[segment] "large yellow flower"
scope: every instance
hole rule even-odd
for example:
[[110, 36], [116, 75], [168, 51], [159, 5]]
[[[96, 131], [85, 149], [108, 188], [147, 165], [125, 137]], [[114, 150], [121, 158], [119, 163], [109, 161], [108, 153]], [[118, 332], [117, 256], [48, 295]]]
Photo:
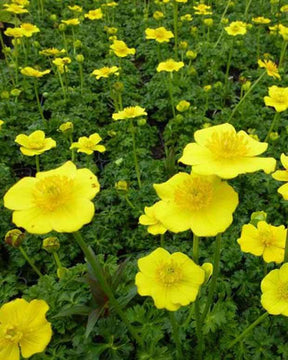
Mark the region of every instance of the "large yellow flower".
[[145, 109], [139, 106], [130, 106], [132, 107], [127, 107], [123, 110], [113, 114], [112, 116], [113, 120], [118, 120], [129, 119], [147, 115], [147, 114], [145, 111]]
[[270, 76], [274, 78], [281, 79], [281, 77], [279, 73], [278, 68], [276, 64], [270, 60], [266, 60], [262, 61], [263, 60], [259, 59], [258, 62], [259, 67], [261, 68], [265, 68], [268, 76]]
[[40, 29], [35, 25], [28, 23], [22, 23], [20, 26], [23, 32], [23, 35], [26, 37], [30, 37], [35, 33], [40, 32]]
[[150, 234], [155, 235], [160, 234], [164, 234], [167, 230], [163, 225], [157, 218], [155, 214], [155, 209], [157, 205], [157, 203], [150, 207], [145, 207], [144, 212], [145, 210], [145, 214], [140, 216], [139, 220], [139, 224], [148, 226], [147, 230]]
[[32, 300], [30, 303], [23, 299], [19, 298], [3, 305], [0, 309], [0, 360], [20, 360], [20, 348], [23, 358], [29, 358], [34, 354], [43, 352], [51, 340], [52, 332], [50, 323], [46, 320], [45, 315], [49, 308], [46, 302], [42, 300]]
[[40, 71], [31, 67], [23, 67], [20, 72], [24, 75], [27, 76], [31, 77], [35, 77], [39, 78], [44, 76], [45, 75], [50, 73], [52, 71], [48, 69], [43, 71]]
[[165, 27], [160, 27], [155, 29], [147, 28], [145, 31], [146, 39], [153, 39], [160, 43], [167, 42], [169, 42], [171, 38], [175, 37], [174, 36], [172, 32], [167, 30]]
[[44, 132], [40, 130], [36, 130], [28, 136], [24, 134], [21, 134], [16, 137], [15, 142], [21, 145], [20, 150], [24, 155], [28, 156], [32, 156], [39, 155], [49, 150], [54, 147], [56, 147], [56, 142], [51, 138], [45, 138], [45, 134]]
[[25, 7], [14, 3], [10, 4], [4, 4], [3, 6], [5, 7], [5, 11], [7, 11], [15, 14], [19, 14], [28, 13], [28, 10], [24, 8]]
[[251, 224], [244, 225], [242, 228], [241, 237], [237, 240], [243, 252], [247, 252], [257, 256], [263, 256], [264, 261], [268, 263], [271, 262], [281, 263], [284, 259], [284, 252], [286, 239], [286, 235], [287, 231], [283, 225], [277, 227], [266, 223], [265, 221], [258, 221], [257, 228]]
[[288, 200], [288, 157], [283, 152], [281, 155], [281, 162], [285, 169], [286, 170], [278, 170], [272, 174], [272, 177], [277, 180], [280, 181], [284, 181], [287, 183], [283, 185], [278, 189], [278, 192], [282, 195], [285, 200]]
[[119, 76], [119, 74], [120, 68], [116, 66], [111, 66], [113, 67], [104, 67], [99, 69], [95, 69], [92, 73], [91, 75], [95, 75], [97, 80], [98, 80], [101, 78], [107, 78], [111, 75], [114, 75]]
[[284, 88], [282, 88], [274, 85], [268, 88], [269, 96], [264, 96], [264, 101], [266, 106], [271, 106], [275, 108], [276, 112], [281, 112], [285, 111], [288, 107], [288, 87]]
[[193, 166], [193, 172], [205, 175], [210, 175], [215, 174], [222, 178], [227, 179], [234, 178], [240, 174], [253, 172], [261, 169], [268, 173], [274, 171], [276, 164], [276, 160], [272, 158], [265, 158], [257, 157], [257, 155], [262, 154], [267, 148], [269, 144], [260, 142], [251, 138], [248, 134], [243, 131], [236, 132], [233, 126], [226, 123], [199, 130], [195, 132], [194, 136], [196, 143], [190, 143], [184, 149], [183, 156], [178, 160], [182, 163]]
[[8, 27], [6, 31], [4, 31], [4, 34], [7, 36], [16, 38], [20, 38], [24, 36], [24, 30], [19, 27], [12, 28]]
[[14, 210], [12, 220], [18, 227], [22, 227], [31, 233], [40, 234], [46, 234], [53, 230], [60, 232], [73, 232], [77, 231], [84, 225], [89, 223], [92, 219], [95, 211], [94, 205], [91, 201], [100, 190], [100, 186], [97, 178], [88, 168], [76, 169], [76, 165], [69, 161], [57, 169], [44, 172], [38, 172], [35, 177], [25, 177], [12, 186], [4, 196], [4, 206], [10, 210]]
[[105, 146], [101, 145], [99, 145], [99, 143], [102, 139], [98, 133], [95, 133], [91, 135], [90, 134], [89, 138], [84, 136], [85, 137], [80, 137], [77, 142], [73, 143], [70, 147], [70, 149], [72, 149], [76, 148], [78, 153], [79, 152], [86, 153], [86, 154], [91, 155], [94, 151], [103, 152], [106, 150]]
[[166, 182], [161, 184], [153, 184], [158, 195], [162, 200], [155, 204], [154, 214], [157, 219], [169, 230], [176, 233], [191, 229], [197, 236], [214, 236], [224, 231], [229, 227], [233, 220], [232, 215], [238, 204], [238, 195], [230, 185], [216, 176], [204, 176], [193, 174], [188, 174], [183, 172], [175, 175]]
[[233, 21], [235, 22], [230, 22], [232, 23], [228, 26], [224, 28], [227, 33], [232, 36], [243, 35], [245, 35], [247, 31], [247, 26], [248, 24], [241, 21]]
[[102, 19], [103, 15], [103, 13], [101, 9], [102, 8], [97, 8], [99, 9], [91, 10], [86, 14], [85, 13], [84, 17], [89, 19], [90, 20], [97, 20]]
[[200, 287], [205, 281], [205, 272], [201, 267], [197, 265], [185, 254], [178, 252], [171, 254], [163, 248], [158, 248], [150, 254], [138, 260], [138, 265], [140, 272], [137, 273], [135, 280], [138, 292], [142, 296], [152, 296], [155, 305], [159, 310], [164, 308], [170, 311], [177, 311], [181, 306], [185, 306], [196, 300], [197, 295]]
[[185, 64], [181, 61], [178, 62], [172, 59], [169, 59], [163, 62], [160, 62], [158, 66], [157, 67], [157, 72], [165, 71], [168, 72], [179, 71], [184, 65]]
[[134, 55], [136, 52], [135, 48], [129, 48], [124, 41], [116, 40], [114, 40], [112, 45], [110, 45], [110, 49], [113, 51], [116, 56], [121, 57], [125, 57], [129, 55]]
[[264, 278], [261, 283], [261, 287], [262, 293], [261, 300], [262, 306], [266, 309], [269, 314], [276, 315], [281, 315], [288, 316], [288, 263], [284, 263], [280, 269], [273, 270], [267, 274]]

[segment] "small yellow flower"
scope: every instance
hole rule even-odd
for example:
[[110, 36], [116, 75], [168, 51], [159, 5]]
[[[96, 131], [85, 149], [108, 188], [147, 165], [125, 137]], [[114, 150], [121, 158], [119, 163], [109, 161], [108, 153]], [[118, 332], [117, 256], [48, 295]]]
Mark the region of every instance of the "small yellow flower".
[[288, 12], [288, 5], [285, 5], [281, 7], [280, 10], [282, 12]]
[[133, 106], [124, 108], [124, 110], [117, 112], [119, 113], [114, 113], [112, 116], [113, 120], [119, 120], [136, 118], [137, 117], [147, 115], [147, 114], [145, 111], [145, 109], [139, 106], [137, 106], [131, 107]]
[[279, 73], [278, 68], [276, 64], [270, 60], [265, 60], [263, 61], [259, 59], [258, 62], [259, 67], [261, 68], [265, 68], [268, 76], [270, 76], [274, 78], [281, 79], [281, 77]]
[[6, 31], [4, 31], [4, 34], [7, 36], [17, 38], [22, 38], [24, 35], [23, 29], [17, 27], [13, 28], [8, 27]]
[[21, 74], [27, 76], [31, 77], [35, 77], [39, 78], [44, 76], [45, 75], [50, 73], [52, 71], [48, 69], [49, 70], [40, 71], [31, 67], [25, 67], [20, 70]]
[[193, 6], [194, 11], [195, 9], [195, 14], [200, 15], [208, 15], [212, 14], [211, 8], [212, 7], [204, 4], [200, 4], [196, 6]]
[[288, 27], [285, 26], [281, 24], [279, 24], [279, 32], [282, 37], [284, 41], [288, 41]]
[[91, 75], [97, 76], [96, 77], [97, 81], [98, 80], [102, 78], [107, 78], [111, 75], [114, 75], [119, 76], [119, 74], [120, 68], [116, 66], [111, 66], [113, 67], [104, 67], [99, 69], [95, 69], [92, 73]]
[[175, 37], [174, 36], [172, 32], [167, 30], [165, 27], [160, 27], [155, 29], [147, 28], [145, 31], [146, 39], [153, 39], [160, 43], [167, 42], [169, 42], [171, 38]]
[[118, 6], [118, 3], [113, 1], [111, 2], [105, 3], [100, 6], [105, 7], [110, 7], [114, 8], [114, 7]]
[[45, 316], [49, 308], [48, 304], [43, 300], [32, 300], [30, 303], [23, 299], [18, 298], [3, 305], [0, 309], [0, 343], [1, 347], [0, 352], [1, 359], [10, 360], [20, 360], [20, 348], [23, 358], [30, 358], [32, 355], [43, 352], [51, 340], [52, 334], [51, 324], [47, 321]]
[[182, 21], [188, 21], [189, 22], [193, 20], [193, 18], [191, 14], [186, 14], [180, 17], [181, 22]]
[[268, 24], [272, 21], [268, 18], [262, 17], [253, 17], [252, 20], [254, 23], [259, 24]]
[[183, 66], [184, 68], [184, 63], [181, 61], [178, 62], [172, 59], [169, 59], [163, 62], [160, 62], [158, 66], [157, 67], [157, 72], [165, 71], [168, 72], [179, 71]]
[[59, 50], [56, 48], [46, 48], [48, 49], [44, 49], [40, 51], [39, 52], [40, 55], [51, 56], [58, 56], [62, 54], [65, 54], [66, 52], [66, 50], [65, 49]]
[[181, 100], [176, 106], [176, 109], [180, 112], [184, 112], [188, 110], [191, 104], [189, 104], [191, 103], [185, 100]]
[[281, 162], [285, 169], [286, 170], [278, 170], [272, 174], [272, 177], [277, 180], [280, 181], [284, 181], [287, 183], [283, 185], [278, 189], [278, 193], [280, 193], [286, 201], [287, 199], [288, 201], [288, 156], [286, 156], [283, 152], [281, 155]]
[[264, 261], [268, 263], [271, 262], [281, 263], [284, 259], [284, 252], [286, 239], [286, 235], [287, 231], [283, 225], [277, 227], [266, 223], [265, 221], [259, 221], [256, 227], [251, 224], [244, 225], [242, 228], [241, 237], [237, 241], [240, 246], [242, 251], [258, 256], [263, 256]]
[[68, 26], [76, 26], [80, 24], [80, 20], [77, 18], [74, 18], [66, 20], [62, 20], [60, 21]]
[[129, 188], [128, 183], [124, 180], [119, 180], [119, 181], [115, 183], [115, 189], [120, 192], [127, 193]]
[[203, 18], [203, 22], [206, 26], [210, 27], [213, 26], [214, 21], [213, 20], [212, 18], [205, 18], [204, 20]]
[[288, 263], [284, 263], [279, 269], [275, 269], [269, 272], [264, 278], [261, 283], [261, 292], [262, 290], [261, 303], [265, 310], [266, 309], [269, 314], [276, 315], [280, 315], [288, 316]]
[[68, 57], [65, 57], [61, 58], [57, 58], [52, 61], [53, 64], [56, 65], [57, 68], [60, 73], [63, 73], [68, 71], [68, 69], [67, 65], [71, 63], [71, 59]]
[[70, 147], [70, 149], [77, 149], [77, 152], [81, 152], [90, 155], [94, 152], [97, 151], [102, 153], [106, 150], [105, 146], [101, 145], [97, 145], [102, 139], [98, 133], [95, 133], [91, 135], [90, 134], [89, 138], [84, 136], [85, 137], [80, 137], [77, 142], [73, 143]]
[[274, 35], [278, 33], [279, 31], [279, 25], [277, 24], [273, 26], [269, 26], [269, 28], [271, 35]]
[[31, 3], [27, 0], [12, 0], [11, 2], [15, 4], [20, 5], [24, 7], [29, 5]]
[[2, 127], [2, 126], [5, 122], [2, 120], [0, 120], [0, 131]]
[[99, 20], [103, 18], [103, 13], [101, 9], [102, 8], [97, 8], [99, 9], [91, 10], [86, 14], [85, 13], [84, 17], [89, 19], [90, 20]]
[[264, 101], [266, 106], [271, 106], [275, 108], [276, 112], [281, 112], [285, 111], [288, 107], [288, 87], [286, 88], [278, 87], [274, 85], [268, 88], [269, 96], [264, 96]]
[[68, 9], [72, 11], [81, 13], [83, 10], [84, 9], [80, 6], [76, 5], [72, 6], [68, 6]]
[[189, 1], [187, 0], [175, 0], [176, 2], [181, 3], [186, 3]]
[[204, 93], [205, 92], [210, 92], [212, 88], [212, 86], [210, 85], [207, 85], [203, 86]]
[[59, 131], [60, 131], [64, 134], [72, 134], [72, 133], [74, 129], [74, 124], [71, 122], [68, 121], [64, 123], [59, 126]]
[[147, 231], [151, 234], [153, 235], [164, 234], [167, 230], [163, 225], [157, 218], [155, 215], [155, 207], [157, 207], [157, 203], [150, 207], [145, 207], [144, 210], [145, 214], [140, 216], [139, 220], [139, 224], [148, 226]]
[[4, 4], [3, 6], [5, 7], [5, 11], [7, 11], [15, 14], [19, 14], [28, 13], [28, 10], [23, 7], [23, 6], [15, 4], [16, 3], [11, 3], [13, 4]]
[[163, 12], [159, 11], [155, 11], [153, 14], [153, 18], [156, 20], [160, 20], [160, 19], [164, 18], [164, 16]]
[[231, 22], [229, 26], [224, 28], [227, 33], [232, 36], [243, 35], [245, 35], [247, 31], [247, 26], [248, 24], [241, 21], [233, 21], [235, 22]]
[[20, 26], [21, 30], [22, 28], [23, 34], [26, 37], [30, 37], [35, 33], [40, 32], [40, 29], [36, 26], [32, 24], [28, 23], [22, 23]]
[[139, 271], [136, 276], [135, 281], [138, 293], [142, 296], [151, 296], [155, 305], [159, 310], [164, 308], [170, 311], [177, 311], [181, 306], [185, 306], [195, 301], [199, 291], [200, 286], [205, 282], [205, 271], [186, 255], [182, 253], [178, 252], [171, 254], [163, 248], [158, 248], [150, 254], [138, 260]]
[[32, 156], [39, 155], [49, 150], [54, 147], [56, 147], [56, 142], [51, 138], [45, 138], [45, 134], [44, 132], [40, 130], [36, 130], [28, 136], [24, 134], [21, 134], [16, 137], [15, 142], [19, 144], [21, 146], [20, 150], [24, 155], [28, 156]]
[[113, 50], [114, 54], [119, 57], [125, 57], [129, 55], [134, 55], [136, 52], [135, 48], [129, 48], [124, 41], [116, 40], [114, 40], [112, 45], [110, 45], [110, 49]]

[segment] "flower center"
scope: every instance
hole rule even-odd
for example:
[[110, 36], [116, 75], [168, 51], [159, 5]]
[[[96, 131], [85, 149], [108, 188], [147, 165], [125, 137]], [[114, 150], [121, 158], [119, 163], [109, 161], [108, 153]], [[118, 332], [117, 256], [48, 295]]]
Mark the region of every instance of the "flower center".
[[232, 131], [226, 131], [222, 133], [218, 133], [214, 132], [211, 136], [206, 145], [216, 158], [224, 158], [231, 159], [236, 158], [240, 156], [246, 156], [249, 150], [249, 146], [247, 141], [242, 134], [237, 134]]
[[158, 280], [161, 284], [162, 285], [169, 287], [180, 282], [182, 280], [183, 276], [181, 268], [171, 260], [169, 263], [162, 263], [157, 270], [157, 275]]
[[29, 143], [29, 147], [30, 149], [34, 149], [38, 150], [43, 148], [44, 146], [44, 140], [31, 140], [30, 138]]
[[275, 101], [280, 104], [286, 104], [287, 102], [287, 95], [284, 95], [286, 94], [282, 91], [278, 91], [278, 92], [275, 98]]
[[95, 145], [94, 142], [88, 139], [88, 140], [85, 141], [84, 146], [84, 147], [88, 149], [93, 150]]
[[281, 282], [279, 285], [278, 289], [278, 293], [279, 297], [281, 300], [285, 300], [288, 301], [288, 282]]
[[207, 207], [211, 203], [213, 195], [213, 188], [212, 184], [208, 181], [204, 180], [200, 178], [192, 178], [185, 180], [182, 184], [178, 186], [175, 192], [174, 199], [175, 203], [181, 208], [185, 210], [193, 211], [202, 209]]
[[273, 246], [274, 241], [274, 237], [272, 232], [268, 230], [264, 231], [260, 231], [259, 233], [259, 237], [262, 243], [265, 247], [268, 247]]
[[40, 180], [35, 186], [33, 193], [34, 201], [35, 205], [39, 208], [46, 212], [52, 212], [62, 206], [69, 202], [72, 194], [73, 180], [61, 175], [53, 175]]
[[23, 333], [17, 329], [17, 327], [12, 325], [8, 325], [4, 330], [4, 336], [5, 340], [7, 340], [12, 343], [18, 343], [21, 339], [23, 335]]

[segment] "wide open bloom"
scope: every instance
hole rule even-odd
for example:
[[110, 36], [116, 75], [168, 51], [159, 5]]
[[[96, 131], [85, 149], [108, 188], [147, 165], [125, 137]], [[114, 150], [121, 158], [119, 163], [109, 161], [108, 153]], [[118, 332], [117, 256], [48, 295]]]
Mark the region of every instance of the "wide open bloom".
[[27, 76], [31, 77], [35, 77], [39, 78], [44, 76], [45, 75], [50, 73], [52, 71], [48, 69], [43, 71], [40, 71], [31, 67], [25, 67], [20, 70], [21, 74]]
[[15, 14], [19, 14], [28, 13], [28, 10], [23, 7], [25, 6], [18, 5], [14, 3], [10, 4], [3, 4], [4, 8], [5, 6], [5, 11], [7, 11]]
[[162, 223], [164, 227], [173, 232], [178, 233], [189, 229], [198, 236], [215, 236], [219, 233], [223, 232], [229, 227], [233, 220], [232, 215], [238, 204], [238, 195], [230, 185], [216, 176], [202, 176], [193, 173], [189, 174], [181, 172], [175, 175], [163, 184], [153, 184], [158, 195], [162, 200], [155, 204], [154, 215]]
[[163, 62], [160, 62], [158, 66], [157, 67], [157, 72], [165, 71], [168, 72], [179, 71], [183, 66], [184, 68], [184, 63], [181, 61], [178, 62], [172, 59], [169, 59]]
[[232, 125], [225, 123], [196, 131], [194, 135], [195, 143], [188, 144], [184, 149], [183, 155], [178, 161], [193, 166], [193, 172], [204, 175], [211, 175], [213, 174], [225, 179], [234, 178], [240, 174], [254, 172], [261, 169], [268, 173], [272, 172], [275, 168], [276, 164], [276, 160], [272, 158], [265, 158], [257, 157], [257, 155], [262, 154], [267, 148], [269, 144], [260, 142], [252, 138], [246, 133], [242, 131], [237, 132]]
[[42, 300], [33, 300], [30, 302], [19, 298], [3, 305], [0, 309], [0, 360], [20, 360], [20, 349], [23, 357], [28, 358], [37, 353], [43, 352], [51, 340], [52, 332], [50, 323], [46, 320], [45, 315], [49, 308], [46, 302]]
[[121, 57], [125, 57], [129, 55], [134, 55], [136, 52], [135, 48], [129, 48], [124, 41], [116, 40], [114, 40], [112, 45], [110, 45], [110, 49], [113, 51], [116, 56]]
[[22, 146], [20, 148], [21, 153], [27, 156], [32, 156], [39, 155], [49, 150], [54, 147], [56, 147], [56, 141], [51, 138], [45, 138], [45, 133], [41, 130], [36, 130], [28, 136], [24, 134], [21, 134], [16, 137], [15, 142]]
[[140, 216], [139, 219], [139, 224], [148, 226], [147, 231], [151, 234], [153, 235], [164, 234], [167, 230], [155, 215], [155, 206], [157, 203], [153, 205], [154, 206], [144, 208], [145, 214]]
[[234, 36], [241, 35], [245, 35], [247, 31], [247, 26], [248, 24], [241, 21], [232, 21], [230, 25], [224, 28], [228, 35]]
[[272, 177], [277, 180], [280, 181], [284, 181], [287, 183], [283, 185], [278, 189], [278, 192], [282, 195], [285, 200], [288, 200], [288, 157], [283, 152], [281, 155], [281, 162], [285, 169], [286, 170], [278, 170], [272, 174]]
[[86, 14], [85, 13], [84, 17], [89, 19], [90, 20], [99, 20], [103, 18], [103, 13], [101, 9], [102, 8], [97, 8], [99, 9], [91, 10]]
[[96, 77], [97, 81], [98, 80], [101, 78], [107, 78], [111, 75], [119, 76], [119, 74], [120, 68], [116, 66], [111, 66], [113, 67], [103, 67], [99, 69], [95, 69], [92, 73], [91, 75], [97, 76]]
[[201, 267], [197, 265], [185, 254], [178, 252], [171, 254], [163, 248], [158, 248], [150, 254], [138, 260], [138, 265], [140, 272], [137, 273], [135, 280], [138, 292], [142, 296], [152, 296], [155, 305], [159, 310], [164, 308], [170, 311], [177, 311], [181, 306], [185, 306], [195, 301], [200, 287], [205, 282], [205, 272]]
[[106, 150], [105, 146], [101, 145], [99, 145], [99, 143], [102, 139], [98, 133], [95, 133], [91, 135], [90, 134], [89, 138], [84, 136], [85, 137], [80, 137], [77, 142], [72, 143], [72, 144], [69, 149], [73, 149], [76, 148], [78, 153], [79, 152], [86, 153], [86, 154], [91, 155], [94, 151], [103, 152]]
[[35, 33], [40, 32], [40, 30], [37, 26], [30, 23], [22, 23], [20, 26], [23, 32], [23, 35], [26, 37], [30, 37]]
[[175, 37], [174, 36], [172, 32], [168, 30], [164, 27], [160, 27], [155, 29], [147, 28], [145, 31], [146, 39], [151, 39], [155, 40], [160, 43], [167, 42], [169, 42], [171, 38]]
[[268, 224], [264, 221], [258, 221], [257, 228], [251, 224], [244, 225], [242, 228], [241, 237], [237, 240], [243, 252], [247, 252], [257, 256], [263, 256], [264, 261], [268, 263], [271, 262], [281, 263], [284, 259], [284, 252], [286, 239], [286, 235], [287, 231], [283, 225], [279, 226], [273, 226]]
[[262, 293], [261, 300], [262, 306], [266, 309], [269, 314], [276, 315], [280, 315], [288, 316], [288, 263], [284, 263], [280, 269], [276, 269], [269, 272], [264, 278], [261, 283], [261, 289]]
[[91, 201], [99, 191], [100, 187], [97, 177], [87, 168], [78, 169], [70, 160], [63, 165], [56, 169], [43, 172], [38, 172], [35, 177], [27, 177], [23, 178], [10, 188], [4, 197], [4, 206], [10, 210], [14, 210], [12, 220], [18, 227], [22, 227], [31, 233], [40, 234], [46, 234], [53, 230], [60, 232], [74, 232], [79, 230], [83, 225], [87, 224], [92, 220], [95, 210], [94, 205]]
[[267, 75], [272, 77], [274, 78], [281, 79], [281, 77], [279, 73], [278, 68], [276, 64], [270, 60], [265, 60], [263, 61], [259, 59], [258, 62], [259, 67], [261, 68], [265, 68], [266, 70]]
[[281, 112], [285, 111], [288, 107], [288, 87], [284, 88], [273, 85], [274, 86], [272, 86], [268, 88], [269, 96], [264, 96], [264, 101], [266, 106], [270, 106], [275, 108], [276, 112]]
[[130, 106], [132, 107], [127, 107], [123, 109], [123, 110], [113, 114], [112, 116], [113, 120], [118, 120], [129, 119], [147, 115], [147, 113], [144, 108], [143, 108], [139, 106]]

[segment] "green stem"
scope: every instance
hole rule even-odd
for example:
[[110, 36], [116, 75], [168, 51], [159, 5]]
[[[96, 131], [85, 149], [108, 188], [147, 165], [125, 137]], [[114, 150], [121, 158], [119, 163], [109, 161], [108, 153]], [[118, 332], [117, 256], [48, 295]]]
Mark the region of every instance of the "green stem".
[[25, 259], [37, 274], [40, 278], [41, 277], [43, 276], [41, 272], [39, 270], [34, 264], [34, 263], [30, 258], [26, 252], [23, 248], [24, 247], [20, 246], [19, 249]]
[[193, 258], [194, 261], [197, 265], [199, 262], [199, 237], [197, 235], [193, 234], [193, 250], [192, 248]]
[[79, 246], [82, 250], [85, 256], [87, 261], [91, 266], [98, 281], [103, 290], [107, 294], [109, 301], [113, 306], [115, 310], [123, 322], [126, 326], [131, 335], [139, 345], [142, 345], [142, 340], [136, 332], [134, 328], [130, 323], [118, 302], [114, 296], [113, 292], [104, 276], [101, 268], [95, 258], [92, 252], [88, 247], [79, 231], [73, 233], [75, 239]]
[[75, 57], [76, 54], [75, 41], [75, 37], [74, 26], [73, 25], [71, 26], [72, 34], [73, 48], [73, 53]]
[[168, 78], [168, 90], [170, 99], [171, 109], [172, 107], [173, 118], [177, 117], [176, 116], [176, 113], [174, 103], [173, 91], [172, 76], [173, 76], [171, 72], [170, 75]]
[[264, 276], [268, 275], [267, 274], [267, 264], [264, 260], [263, 267], [263, 268]]
[[282, 47], [280, 55], [279, 65], [278, 66], [280, 70], [283, 66], [284, 61], [285, 57], [286, 49], [287, 49], [288, 41], [284, 41]]
[[250, 0], [247, 4], [245, 9], [244, 16], [246, 19], [247, 22], [247, 17], [250, 6], [252, 2], [252, 0]]
[[258, 25], [257, 34], [257, 59], [259, 59], [260, 53], [260, 25]]
[[80, 81], [80, 89], [82, 95], [83, 93], [84, 82], [83, 71], [83, 67], [82, 63], [79, 63], [79, 67]]
[[67, 101], [67, 97], [66, 92], [63, 81], [61, 73], [58, 69], [57, 67], [57, 71], [58, 75], [61, 88], [63, 93], [65, 103]]
[[174, 47], [176, 59], [178, 59], [178, 3], [174, 0], [173, 3], [173, 11], [174, 29], [174, 39], [175, 43]]
[[286, 239], [285, 245], [284, 258], [284, 263], [287, 262], [288, 262], [288, 232], [287, 230]]
[[130, 119], [130, 128], [132, 136], [133, 152], [134, 162], [136, 174], [137, 179], [139, 188], [140, 190], [142, 186], [140, 175], [140, 170], [138, 161], [137, 157], [135, 137], [135, 128], [133, 124], [133, 119]]
[[57, 269], [61, 269], [63, 267], [60, 260], [58, 255], [57, 252], [53, 252], [53, 256], [55, 260], [56, 266], [57, 264]]
[[231, 64], [231, 62], [233, 51], [234, 43], [234, 39], [233, 39], [230, 49], [227, 62], [225, 77], [224, 90], [225, 97], [226, 95], [228, 83], [229, 72]]
[[202, 323], [204, 323], [206, 317], [209, 311], [211, 305], [213, 301], [214, 293], [216, 289], [217, 281], [219, 272], [220, 264], [221, 243], [221, 234], [216, 235], [215, 248], [213, 266], [213, 273], [206, 304], [201, 319]]
[[125, 199], [128, 205], [133, 209], [135, 209], [135, 207], [128, 197], [127, 193], [125, 196]]
[[267, 142], [269, 139], [270, 135], [278, 121], [280, 117], [280, 113], [278, 112], [276, 112], [274, 116], [274, 118], [269, 129], [264, 141], [265, 142]]
[[39, 97], [38, 86], [37, 80], [35, 78], [34, 83], [34, 87], [36, 99], [39, 112], [42, 119], [43, 120], [45, 121], [46, 120], [43, 113]]
[[39, 155], [35, 155], [36, 172], [38, 172], [36, 173], [40, 172], [40, 162]]
[[270, 313], [266, 312], [259, 317], [247, 328], [234, 340], [228, 345], [227, 350], [228, 350], [234, 346], [234, 345], [240, 341], [252, 330], [261, 322], [270, 315], [268, 314]]
[[179, 360], [183, 360], [184, 358], [182, 354], [181, 343], [180, 344], [179, 331], [179, 326], [176, 321], [174, 312], [170, 311], [169, 314], [171, 324], [172, 328], [172, 332], [175, 344], [176, 344], [176, 359]]
[[160, 234], [160, 245], [163, 249], [165, 245], [165, 239], [164, 234]]
[[220, 22], [221, 23], [225, 16], [227, 12], [229, 7], [232, 0], [228, 0], [225, 8], [223, 12], [221, 17]]

